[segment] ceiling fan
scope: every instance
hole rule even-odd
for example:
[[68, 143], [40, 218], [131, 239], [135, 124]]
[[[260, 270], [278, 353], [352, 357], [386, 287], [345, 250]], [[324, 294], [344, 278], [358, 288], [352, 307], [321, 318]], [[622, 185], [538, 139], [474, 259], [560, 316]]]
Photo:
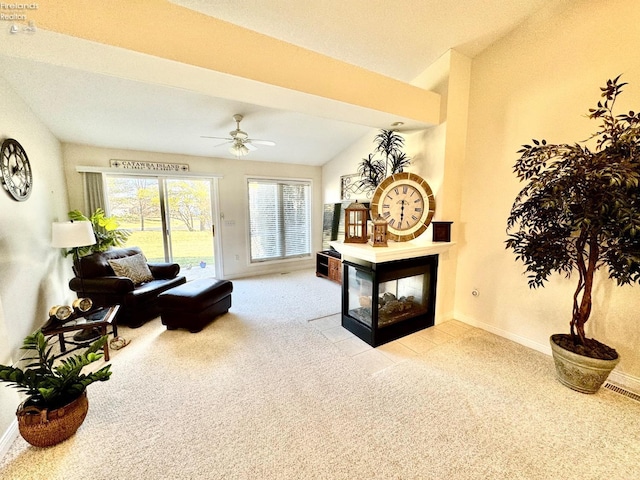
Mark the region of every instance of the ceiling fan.
[[249, 138], [248, 134], [240, 129], [240, 123], [244, 116], [240, 114], [235, 114], [233, 117], [236, 123], [236, 129], [229, 133], [230, 137], [201, 136], [201, 138], [207, 138], [225, 140], [223, 143], [216, 145], [216, 147], [228, 144], [231, 144], [229, 151], [237, 157], [247, 155], [249, 152], [257, 149], [255, 145], [275, 146], [275, 142], [266, 140], [261, 140]]

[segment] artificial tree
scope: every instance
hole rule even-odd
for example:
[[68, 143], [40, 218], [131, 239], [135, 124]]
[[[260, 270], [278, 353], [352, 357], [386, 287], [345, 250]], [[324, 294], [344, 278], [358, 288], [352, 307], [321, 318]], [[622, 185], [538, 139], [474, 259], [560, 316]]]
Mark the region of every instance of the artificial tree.
[[586, 140], [575, 144], [550, 144], [543, 140], [535, 140], [517, 152], [521, 155], [514, 167], [517, 177], [526, 184], [516, 197], [508, 219], [506, 248], [513, 250], [517, 259], [524, 263], [530, 288], [542, 287], [554, 271], [569, 277], [577, 273], [577, 284], [573, 297], [573, 309], [570, 325], [570, 335], [563, 335], [561, 346], [578, 354], [594, 358], [613, 359], [619, 357], [615, 350], [595, 340], [586, 338], [585, 325], [592, 311], [592, 296], [595, 272], [602, 267], [607, 267], [609, 275], [619, 285], [640, 283], [640, 113], [614, 114], [614, 106], [626, 83], [621, 83], [619, 75], [601, 88], [603, 100], [598, 102], [597, 107], [589, 110], [588, 118], [601, 121], [598, 130]]
[[[362, 179], [357, 184], [359, 189], [374, 191], [381, 182], [390, 175], [402, 172], [404, 168], [410, 164], [411, 160], [402, 150], [404, 143], [404, 139], [398, 132], [391, 130], [381, 130], [374, 139], [376, 146], [374, 152], [368, 155], [368, 157], [363, 159], [358, 168], [358, 173]], [[376, 158], [376, 154], [382, 154], [382, 158]]]

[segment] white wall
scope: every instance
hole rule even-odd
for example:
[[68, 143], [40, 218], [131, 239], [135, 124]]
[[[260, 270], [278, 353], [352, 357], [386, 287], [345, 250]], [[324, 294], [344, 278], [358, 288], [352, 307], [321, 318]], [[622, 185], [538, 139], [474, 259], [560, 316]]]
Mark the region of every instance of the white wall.
[[[462, 192], [462, 218], [455, 309], [456, 317], [509, 337], [548, 353], [548, 337], [556, 332], [568, 333], [575, 279], [569, 280], [556, 276], [545, 289], [529, 290], [521, 262], [517, 263], [512, 252], [504, 249], [506, 220], [516, 194], [521, 187], [512, 172], [519, 147], [533, 138], [544, 138], [551, 143], [574, 142], [586, 139], [598, 124], [584, 116], [600, 99], [600, 85], [621, 73], [628, 84], [619, 100], [619, 112], [640, 109], [640, 57], [636, 53], [640, 40], [640, 9], [636, 0], [612, 0], [606, 1], [573, 1], [569, 7], [556, 6], [540, 13], [474, 59], [472, 64], [468, 138], [465, 166], [461, 170]], [[622, 358], [615, 379], [628, 384], [640, 380], [640, 323], [636, 319], [640, 304], [640, 287], [616, 288], [603, 271], [595, 291], [594, 311], [588, 325], [588, 334], [618, 349]], [[475, 287], [481, 292], [477, 298], [470, 294]]]
[[[83, 190], [81, 174], [76, 171], [76, 166], [88, 166], [108, 168], [110, 159], [189, 164], [190, 172], [197, 173], [206, 173], [223, 176], [219, 181], [219, 195], [220, 213], [224, 215], [224, 223], [219, 219], [216, 225], [216, 231], [222, 238], [223, 277], [228, 279], [274, 272], [285, 272], [303, 268], [312, 268], [315, 264], [315, 257], [279, 262], [270, 262], [251, 265], [249, 261], [248, 238], [247, 193], [246, 180], [247, 176], [257, 176], [299, 179], [310, 179], [312, 183], [312, 242], [312, 253], [321, 248], [322, 223], [321, 174], [321, 167], [249, 161], [245, 159], [235, 159], [231, 160], [124, 150], [109, 149], [72, 144], [63, 144], [66, 177], [69, 186], [69, 202], [71, 209], [83, 209]], [[228, 226], [227, 222], [233, 222], [234, 226]]]
[[[4, 80], [0, 77], [0, 139], [13, 138], [20, 142], [27, 154], [33, 171], [33, 190], [30, 197], [24, 202], [17, 202], [0, 188], [0, 363], [6, 365], [14, 363], [19, 357], [23, 338], [44, 324], [48, 317], [48, 310], [52, 305], [69, 302], [73, 297], [67, 286], [66, 279], [71, 270], [71, 262], [62, 257], [60, 250], [51, 248], [51, 222], [66, 218], [67, 206], [66, 189], [60, 144]], [[1, 383], [0, 388], [0, 441], [14, 419], [19, 399], [15, 390]], [[3, 447], [0, 443], [0, 456]]]

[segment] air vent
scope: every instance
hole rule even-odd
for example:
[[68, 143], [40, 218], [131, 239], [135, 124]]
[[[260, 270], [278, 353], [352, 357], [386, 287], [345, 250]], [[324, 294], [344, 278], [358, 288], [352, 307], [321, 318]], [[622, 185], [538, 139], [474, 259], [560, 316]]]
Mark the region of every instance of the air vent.
[[634, 400], [638, 402], [640, 402], [640, 395], [630, 392], [620, 387], [607, 382], [608, 383], [605, 383], [604, 387], [617, 393], [625, 396]]

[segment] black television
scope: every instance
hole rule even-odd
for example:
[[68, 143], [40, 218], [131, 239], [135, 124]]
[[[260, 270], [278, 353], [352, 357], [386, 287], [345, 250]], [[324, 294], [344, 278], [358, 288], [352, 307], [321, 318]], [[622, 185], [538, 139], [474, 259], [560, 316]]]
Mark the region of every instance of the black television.
[[[345, 210], [353, 201], [344, 201], [346, 202], [324, 204], [323, 213], [323, 227], [322, 250], [330, 250], [331, 248], [329, 242], [339, 240], [344, 240], [345, 228], [344, 230], [345, 222]], [[370, 207], [370, 202], [360, 202], [368, 208]]]

